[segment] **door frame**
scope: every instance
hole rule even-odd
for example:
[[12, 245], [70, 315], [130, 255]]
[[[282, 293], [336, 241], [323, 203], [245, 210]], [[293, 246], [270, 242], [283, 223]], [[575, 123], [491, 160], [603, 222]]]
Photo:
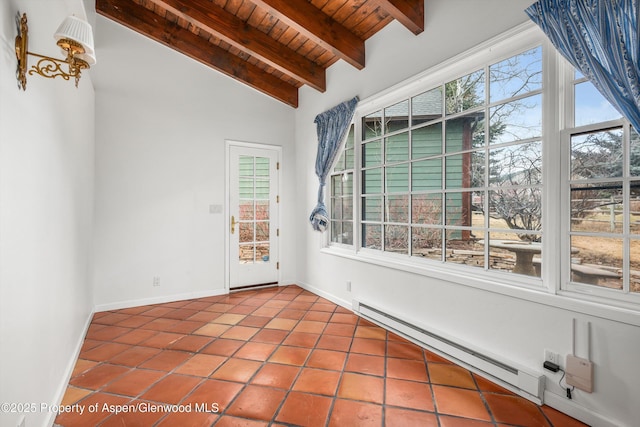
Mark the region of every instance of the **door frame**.
[[[225, 200], [224, 207], [225, 217], [224, 222], [225, 230], [224, 234], [225, 260], [224, 286], [227, 294], [231, 292], [230, 283], [230, 271], [231, 267], [230, 246], [230, 235], [229, 231], [231, 226], [230, 215], [230, 211], [231, 181], [230, 177], [231, 173], [231, 147], [237, 147], [267, 150], [275, 152], [278, 163], [281, 163], [282, 155], [282, 146], [267, 144], [225, 139]], [[279, 196], [281, 193], [281, 181], [280, 170], [277, 168], [278, 178], [278, 182], [276, 190]], [[275, 256], [278, 263], [280, 255], [280, 241], [278, 241]], [[279, 286], [281, 281], [281, 270], [277, 269], [277, 286]], [[278, 228], [282, 230], [281, 221], [281, 214], [279, 211], [278, 218]], [[279, 202], [277, 208], [280, 209]]]

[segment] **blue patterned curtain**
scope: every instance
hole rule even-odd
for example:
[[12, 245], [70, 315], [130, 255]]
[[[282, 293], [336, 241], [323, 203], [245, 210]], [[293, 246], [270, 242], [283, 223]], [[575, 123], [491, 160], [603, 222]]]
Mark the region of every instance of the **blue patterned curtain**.
[[640, 131], [640, 34], [638, 30], [639, 13], [638, 0], [539, 0], [524, 11], [544, 32], [553, 44], [572, 65], [588, 78], [609, 102]]
[[354, 114], [356, 106], [359, 100], [357, 96], [352, 99], [344, 102], [323, 113], [317, 115], [314, 121], [317, 127], [318, 143], [317, 155], [315, 168], [320, 184], [318, 195], [317, 204], [311, 214], [309, 219], [315, 231], [325, 231], [328, 225], [329, 218], [324, 201], [324, 190], [326, 182], [326, 178], [335, 160], [339, 148], [342, 141], [345, 137]]

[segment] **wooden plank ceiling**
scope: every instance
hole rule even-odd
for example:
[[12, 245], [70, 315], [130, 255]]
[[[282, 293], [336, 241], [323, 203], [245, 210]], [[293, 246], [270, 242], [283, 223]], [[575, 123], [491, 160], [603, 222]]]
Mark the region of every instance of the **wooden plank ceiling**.
[[395, 19], [416, 35], [424, 30], [424, 0], [96, 0], [96, 9], [98, 13], [198, 61], [293, 107], [298, 107], [298, 89], [305, 84], [323, 93], [326, 89], [326, 69], [340, 59], [361, 70], [365, 65], [365, 41]]

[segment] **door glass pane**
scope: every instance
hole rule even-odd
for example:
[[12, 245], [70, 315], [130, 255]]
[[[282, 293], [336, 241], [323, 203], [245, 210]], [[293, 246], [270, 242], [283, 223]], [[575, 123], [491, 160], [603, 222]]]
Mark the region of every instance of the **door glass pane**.
[[239, 206], [239, 219], [242, 220], [253, 220], [254, 218], [254, 210], [253, 201], [240, 201]]
[[249, 199], [253, 199], [254, 195], [254, 183], [253, 178], [239, 178], [239, 198], [244, 200]]
[[239, 240], [241, 243], [254, 242], [254, 222], [242, 222], [238, 224], [239, 228]]
[[256, 176], [269, 176], [269, 158], [260, 157], [256, 157], [255, 160], [255, 166]]
[[255, 261], [259, 263], [269, 262], [270, 258], [270, 245], [267, 243], [262, 243], [257, 245], [256, 246], [256, 256]]
[[269, 239], [269, 222], [265, 221], [259, 221], [261, 222], [256, 222], [256, 235], [255, 237], [256, 241], [268, 241]]
[[267, 200], [257, 200], [255, 203], [255, 208], [256, 212], [255, 219], [258, 220], [269, 220], [269, 201]]
[[268, 157], [239, 156], [239, 173], [238, 190], [239, 194], [238, 211], [239, 220], [236, 226], [239, 240], [239, 262], [244, 264], [258, 262], [268, 262], [269, 256], [270, 221], [269, 223], [270, 171], [271, 163]]
[[239, 156], [239, 176], [243, 177], [244, 176], [254, 176], [254, 164], [253, 157], [249, 156]]
[[254, 250], [255, 248], [253, 244], [247, 244], [243, 245], [239, 245], [239, 262], [244, 264], [249, 263], [253, 263], [254, 259]]
[[256, 179], [255, 183], [256, 187], [255, 192], [255, 198], [258, 199], [263, 200], [267, 200], [269, 199], [269, 195], [270, 185], [269, 181], [264, 179]]

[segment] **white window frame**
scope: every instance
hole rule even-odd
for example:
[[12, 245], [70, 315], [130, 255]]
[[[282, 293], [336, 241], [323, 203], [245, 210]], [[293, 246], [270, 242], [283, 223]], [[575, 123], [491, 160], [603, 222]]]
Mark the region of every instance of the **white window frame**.
[[[417, 274], [458, 284], [540, 303], [640, 325], [640, 304], [588, 294], [567, 286], [569, 270], [565, 253], [569, 254], [566, 227], [562, 220], [568, 216], [568, 202], [564, 202], [568, 180], [566, 143], [562, 143], [566, 137], [566, 129], [573, 124], [568, 118], [573, 109], [572, 88], [568, 87], [567, 75], [573, 70], [560, 56], [537, 26], [531, 23], [525, 23], [386, 90], [359, 103], [354, 116], [355, 131], [354, 214], [354, 246], [331, 244], [329, 232], [321, 252]], [[543, 47], [543, 132], [542, 136], [543, 170], [543, 204], [542, 251], [546, 255], [541, 278], [441, 262], [364, 248], [361, 244], [361, 176], [362, 161], [361, 156], [362, 118], [370, 114], [474, 71], [488, 63], [495, 63], [540, 45]]]
[[[356, 207], [355, 203], [357, 191], [356, 185], [360, 185], [357, 179], [357, 170], [358, 166], [355, 157], [358, 150], [356, 145], [355, 136], [356, 129], [353, 120], [347, 129], [354, 125], [354, 144], [353, 148], [354, 154], [354, 163], [352, 169], [345, 168], [344, 170], [338, 172], [334, 171], [335, 165], [332, 165], [331, 171], [328, 176], [327, 190], [325, 195], [327, 208], [330, 216], [329, 226], [326, 233], [327, 241], [323, 245], [348, 250], [352, 250], [356, 242], [356, 234], [355, 229], [357, 225]], [[332, 177], [345, 173], [351, 173], [353, 181], [352, 198], [352, 205], [353, 217], [351, 221], [353, 229], [352, 234], [353, 244], [349, 244], [338, 242], [333, 242], [332, 239], [333, 216], [332, 218], [333, 206], [331, 202], [333, 200], [332, 191]], [[336, 158], [336, 162], [340, 159], [346, 147], [346, 142], [350, 135], [348, 130], [344, 139], [340, 144]]]

